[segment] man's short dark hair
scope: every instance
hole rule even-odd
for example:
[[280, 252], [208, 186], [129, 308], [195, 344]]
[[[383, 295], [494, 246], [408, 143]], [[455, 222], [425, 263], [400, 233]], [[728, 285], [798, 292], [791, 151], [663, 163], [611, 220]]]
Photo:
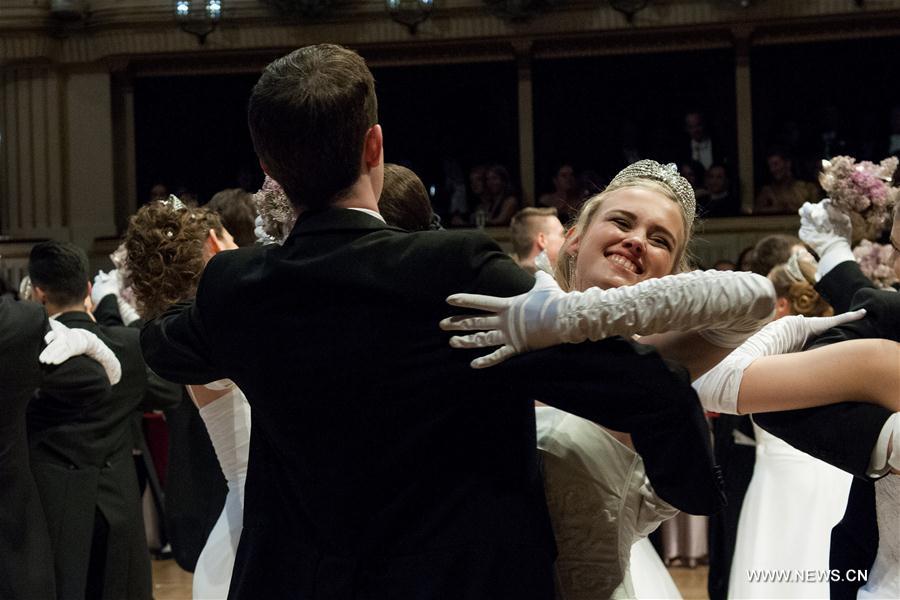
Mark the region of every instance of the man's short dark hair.
[[558, 217], [558, 213], [556, 208], [550, 207], [543, 208], [537, 207], [528, 207], [519, 211], [511, 218], [510, 225], [511, 240], [514, 252], [520, 260], [525, 259], [531, 252], [535, 238], [539, 232], [539, 228], [535, 227], [534, 219], [539, 218]]
[[751, 271], [762, 276], [767, 276], [771, 269], [780, 264], [787, 263], [792, 253], [792, 248], [797, 245], [803, 245], [802, 241], [795, 236], [776, 234], [762, 238], [754, 248], [750, 263]]
[[255, 150], [272, 178], [279, 182], [294, 205], [312, 209], [325, 206], [341, 198], [359, 177], [361, 159], [366, 133], [377, 121], [377, 102], [373, 77], [363, 59], [353, 51], [334, 44], [320, 44], [301, 48], [269, 64], [252, 90], [248, 108], [248, 123]]
[[253, 245], [256, 241], [254, 230], [257, 213], [253, 200], [253, 195], [240, 188], [233, 188], [218, 191], [205, 206], [220, 216], [223, 226], [232, 236], [237, 246], [242, 247]]
[[57, 306], [63, 307], [82, 303], [87, 294], [89, 265], [86, 253], [80, 247], [68, 242], [45, 241], [37, 244], [32, 248], [29, 259], [28, 271], [33, 286], [41, 288], [46, 294], [48, 301]]

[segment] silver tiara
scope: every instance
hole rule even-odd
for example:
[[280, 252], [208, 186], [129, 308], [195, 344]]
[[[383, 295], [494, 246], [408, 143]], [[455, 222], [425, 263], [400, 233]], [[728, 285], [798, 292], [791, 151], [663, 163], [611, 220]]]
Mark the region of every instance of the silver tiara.
[[681, 203], [690, 222], [694, 220], [696, 209], [696, 201], [692, 185], [679, 173], [677, 166], [673, 163], [663, 165], [653, 160], [646, 159], [637, 161], [621, 170], [611, 181], [607, 189], [613, 189], [629, 185], [636, 181], [650, 179], [661, 183], [671, 189], [675, 196]]

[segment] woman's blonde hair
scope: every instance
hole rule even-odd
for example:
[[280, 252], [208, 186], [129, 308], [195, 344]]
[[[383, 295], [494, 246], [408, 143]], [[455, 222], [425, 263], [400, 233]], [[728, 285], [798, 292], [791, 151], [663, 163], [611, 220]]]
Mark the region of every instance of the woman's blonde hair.
[[[787, 263], [777, 265], [769, 272], [768, 277], [772, 282], [775, 289], [777, 298], [785, 298], [789, 303], [791, 314], [812, 317], [829, 316], [833, 314], [833, 309], [814, 288], [815, 275], [816, 267], [803, 260], [792, 259], [791, 267]], [[801, 273], [796, 273], [798, 268]]]
[[625, 185], [610, 185], [603, 191], [587, 200], [583, 205], [567, 234], [566, 239], [558, 255], [557, 263], [554, 269], [554, 276], [564, 291], [571, 291], [573, 285], [577, 258], [569, 252], [569, 248], [574, 241], [580, 239], [591, 223], [605, 200], [615, 192], [626, 188], [637, 188], [659, 193], [679, 206], [685, 233], [684, 241], [674, 252], [673, 273], [690, 270], [690, 258], [688, 246], [693, 234], [693, 216], [688, 214], [683, 204], [669, 186], [652, 179], [631, 180]]

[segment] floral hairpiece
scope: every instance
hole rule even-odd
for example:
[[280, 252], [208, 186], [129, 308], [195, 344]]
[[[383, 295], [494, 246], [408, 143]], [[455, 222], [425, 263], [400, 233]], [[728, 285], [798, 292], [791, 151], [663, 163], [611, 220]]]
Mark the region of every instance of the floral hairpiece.
[[799, 252], [794, 252], [785, 264], [785, 273], [796, 283], [801, 283], [806, 281], [799, 264], [801, 253]]
[[264, 243], [270, 241], [281, 243], [286, 239], [295, 224], [297, 217], [296, 212], [279, 183], [270, 177], [266, 175], [262, 188], [252, 196], [262, 223], [262, 230], [269, 239], [262, 239]]
[[896, 257], [892, 246], [875, 243], [863, 239], [853, 250], [853, 254], [862, 271], [879, 289], [894, 289], [892, 285], [898, 282], [898, 278], [894, 268]]
[[819, 176], [819, 182], [831, 199], [833, 206], [851, 217], [854, 227], [854, 239], [876, 239], [884, 229], [889, 216], [891, 207], [896, 200], [900, 189], [890, 185], [899, 160], [895, 157], [885, 158], [877, 165], [869, 161], [856, 162], [852, 156], [836, 156], [829, 160], [822, 160], [822, 171]]

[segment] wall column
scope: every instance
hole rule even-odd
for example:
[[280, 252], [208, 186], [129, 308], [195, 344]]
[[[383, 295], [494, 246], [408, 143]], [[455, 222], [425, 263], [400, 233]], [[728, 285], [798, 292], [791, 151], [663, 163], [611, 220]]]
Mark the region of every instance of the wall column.
[[738, 151], [737, 164], [740, 187], [741, 213], [748, 214], [753, 213], [754, 195], [754, 157], [753, 134], [752, 96], [750, 65], [750, 37], [753, 30], [745, 26], [734, 29], [736, 54], [735, 67], [736, 104]]
[[45, 238], [68, 239], [69, 212], [66, 200], [64, 181], [62, 109], [63, 85], [62, 77], [53, 67], [46, 65], [7, 66], [0, 71], [0, 233], [15, 238]]
[[115, 212], [115, 169], [113, 146], [112, 106], [110, 73], [106, 66], [92, 66], [86, 69], [70, 72], [67, 83], [66, 110], [67, 134], [66, 138], [67, 156], [67, 187], [71, 210], [70, 240], [88, 250], [92, 247], [95, 238], [116, 235]]
[[517, 69], [518, 123], [519, 151], [519, 167], [523, 198], [523, 206], [533, 206], [535, 201], [534, 133], [533, 110], [532, 61], [531, 42], [515, 44], [515, 50]]

